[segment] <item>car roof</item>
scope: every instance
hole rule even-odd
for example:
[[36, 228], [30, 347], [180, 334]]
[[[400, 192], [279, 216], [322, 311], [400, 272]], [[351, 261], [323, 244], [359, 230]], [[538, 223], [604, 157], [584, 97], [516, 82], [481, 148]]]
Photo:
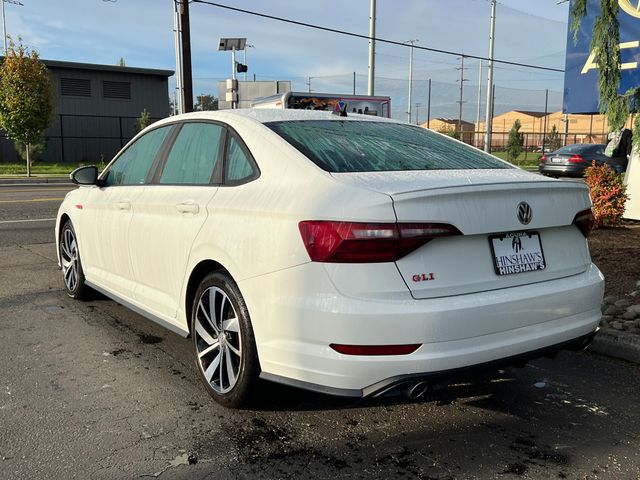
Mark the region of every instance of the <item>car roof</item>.
[[598, 147], [606, 147], [606, 145], [602, 144], [580, 143], [576, 143], [574, 144], [569, 144], [561, 147], [557, 150], [570, 149], [586, 149]]
[[403, 124], [403, 122], [387, 118], [368, 115], [348, 113], [346, 117], [342, 117], [331, 112], [327, 111], [315, 111], [309, 110], [287, 109], [246, 108], [242, 109], [196, 112], [172, 116], [154, 123], [155, 126], [182, 120], [214, 120], [226, 122], [232, 122], [236, 120], [248, 119], [260, 123], [264, 123], [282, 121], [327, 120], [332, 121], [367, 121]]

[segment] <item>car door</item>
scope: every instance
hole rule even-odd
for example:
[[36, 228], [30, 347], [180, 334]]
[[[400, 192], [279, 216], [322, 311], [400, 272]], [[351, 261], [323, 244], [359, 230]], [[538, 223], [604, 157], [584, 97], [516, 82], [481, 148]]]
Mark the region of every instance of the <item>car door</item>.
[[108, 167], [101, 176], [101, 186], [91, 189], [83, 206], [83, 216], [90, 220], [85, 227], [91, 232], [84, 247], [83, 260], [86, 278], [89, 282], [106, 289], [129, 301], [134, 298], [135, 284], [131, 265], [129, 247], [129, 229], [136, 203], [145, 188], [145, 184], [153, 170], [153, 166], [167, 142], [174, 126], [164, 126], [149, 131], [127, 146]]
[[129, 247], [134, 278], [137, 284], [136, 291], [137, 301], [153, 313], [169, 321], [176, 316], [187, 262], [192, 244], [207, 217], [207, 205], [216, 193], [221, 176], [222, 158], [226, 128], [219, 123], [194, 121], [181, 124], [173, 142], [157, 170], [151, 183], [138, 198], [131, 225]]

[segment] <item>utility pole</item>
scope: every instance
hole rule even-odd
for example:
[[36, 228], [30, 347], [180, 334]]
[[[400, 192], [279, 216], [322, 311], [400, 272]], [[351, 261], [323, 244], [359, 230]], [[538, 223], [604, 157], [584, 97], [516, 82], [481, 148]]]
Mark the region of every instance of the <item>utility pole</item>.
[[183, 77], [182, 72], [182, 51], [180, 39], [181, 38], [180, 29], [179, 0], [172, 0], [173, 6], [174, 28], [174, 36], [176, 60], [176, 69], [175, 73], [176, 81], [176, 85], [175, 106], [177, 114], [181, 114], [184, 113], [183, 93], [182, 81]]
[[421, 103], [417, 103], [415, 104], [416, 110], [416, 125], [419, 125], [419, 107], [423, 105]]
[[357, 94], [356, 93], [356, 72], [353, 72], [353, 95]]
[[431, 80], [429, 77], [428, 82], [428, 89], [427, 116], [427, 128], [431, 127], [430, 126], [430, 120], [431, 100]]
[[309, 75], [307, 83], [308, 87], [308, 91], [310, 94], [311, 90], [311, 81], [312, 77], [310, 76]]
[[[236, 47], [232, 45], [232, 91], [235, 91], [237, 95], [237, 88], [236, 65]], [[232, 99], [232, 109], [238, 109], [238, 101], [236, 96], [236, 99]]]
[[[244, 53], [244, 58], [243, 63], [247, 68], [248, 66], [247, 53], [247, 49], [250, 48], [255, 48], [255, 46], [250, 44], [245, 44]], [[246, 82], [247, 80], [247, 76], [248, 74], [246, 70], [244, 73], [244, 81]], [[255, 77], [254, 80], [255, 82]]]
[[484, 150], [489, 153], [491, 152], [491, 144], [493, 112], [492, 113], [493, 97], [493, 61], [494, 51], [495, 29], [496, 5], [496, 0], [491, 0], [490, 36], [489, 39], [489, 58], [488, 73], [487, 96], [487, 103], [485, 121], [485, 141]]
[[370, 15], [369, 48], [368, 78], [368, 89], [367, 91], [369, 96], [373, 96], [375, 88], [374, 84], [375, 82], [375, 33], [376, 11], [376, 0], [370, 0]]
[[544, 147], [546, 143], [547, 125], [548, 105], [548, 89], [546, 89], [545, 94], [545, 102], [544, 121], [543, 142], [542, 141], [543, 149], [543, 154], [544, 152]]
[[411, 124], [412, 112], [412, 94], [413, 72], [413, 59], [414, 43], [418, 42], [416, 38], [403, 43], [410, 44], [409, 59], [409, 71], [408, 94], [408, 103], [407, 118], [408, 118], [407, 122]]
[[460, 72], [460, 76], [459, 83], [460, 81], [459, 97], [459, 101], [456, 103], [459, 103], [458, 130], [461, 135], [462, 129], [463, 103], [464, 82], [468, 80], [464, 78], [464, 56], [460, 58], [461, 62], [461, 66], [457, 68]]
[[474, 135], [475, 137], [475, 146], [479, 148], [480, 142], [479, 128], [481, 105], [482, 79], [482, 75], [483, 63], [481, 59], [479, 62], [478, 91], [477, 94], [477, 107], [475, 128], [476, 132]]
[[[247, 49], [249, 46], [250, 45], [245, 45], [245, 49], [243, 50], [244, 54], [243, 64], [244, 64], [246, 68], [247, 64]], [[247, 71], [245, 71], [244, 74], [244, 80], [246, 83], [247, 79]]]
[[189, 5], [189, 0], [181, 0], [180, 5], [180, 17], [182, 48], [182, 58], [183, 64], [182, 68], [184, 96], [183, 100], [185, 113], [193, 111], [193, 98], [192, 75], [190, 36]]

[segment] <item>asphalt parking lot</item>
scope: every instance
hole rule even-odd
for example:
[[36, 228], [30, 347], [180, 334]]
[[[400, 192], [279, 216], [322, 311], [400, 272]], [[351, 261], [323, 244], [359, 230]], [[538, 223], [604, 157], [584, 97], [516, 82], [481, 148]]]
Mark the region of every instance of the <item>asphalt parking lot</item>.
[[[0, 479], [129, 479], [355, 478], [494, 479], [530, 478], [615, 479], [640, 477], [640, 379], [638, 366], [588, 353], [563, 353], [556, 360], [541, 359], [521, 369], [508, 369], [483, 378], [466, 379], [414, 401], [399, 397], [364, 401], [342, 400], [274, 385], [263, 385], [259, 408], [251, 411], [230, 411], [216, 405], [201, 386], [192, 358], [190, 343], [97, 294], [90, 301], [76, 302], [65, 296], [56, 262], [52, 235], [53, 221], [0, 223]], [[0, 221], [53, 218], [59, 200], [26, 201], [61, 198], [63, 191], [10, 192], [18, 188], [1, 187], [0, 192]]]

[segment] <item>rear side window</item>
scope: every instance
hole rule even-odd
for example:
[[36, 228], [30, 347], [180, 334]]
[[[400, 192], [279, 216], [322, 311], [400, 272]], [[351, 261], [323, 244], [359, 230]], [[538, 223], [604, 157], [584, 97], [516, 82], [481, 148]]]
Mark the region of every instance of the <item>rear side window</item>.
[[321, 168], [330, 172], [359, 172], [382, 171], [470, 169], [507, 169], [513, 167], [481, 151], [423, 128], [400, 124], [363, 121], [315, 120], [313, 121], [298, 121], [270, 122], [265, 124]]
[[155, 129], [145, 134], [128, 147], [116, 160], [109, 170], [105, 182], [106, 186], [129, 185], [136, 185], [144, 183], [158, 153], [172, 126], [167, 126]]
[[173, 145], [169, 154], [159, 181], [162, 184], [209, 184], [216, 166], [219, 160], [219, 151], [224, 128], [219, 125], [207, 123], [186, 123], [181, 129]]
[[227, 157], [225, 179], [225, 183], [239, 183], [254, 177], [255, 171], [252, 163], [248, 156], [234, 135], [230, 135], [227, 150]]

